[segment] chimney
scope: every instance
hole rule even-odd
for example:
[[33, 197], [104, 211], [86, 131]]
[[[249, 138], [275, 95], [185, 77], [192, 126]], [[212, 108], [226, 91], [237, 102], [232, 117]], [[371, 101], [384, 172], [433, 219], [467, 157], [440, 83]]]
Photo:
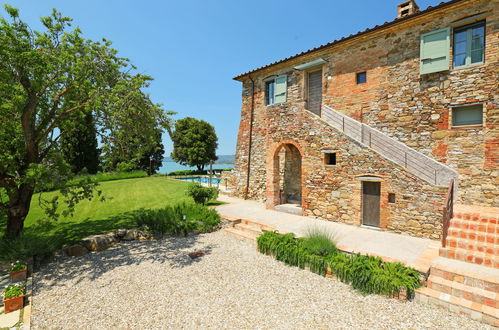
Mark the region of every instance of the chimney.
[[419, 7], [415, 1], [414, 0], [410, 0], [399, 4], [398, 7], [398, 18], [401, 18], [406, 16], [411, 15], [419, 11]]

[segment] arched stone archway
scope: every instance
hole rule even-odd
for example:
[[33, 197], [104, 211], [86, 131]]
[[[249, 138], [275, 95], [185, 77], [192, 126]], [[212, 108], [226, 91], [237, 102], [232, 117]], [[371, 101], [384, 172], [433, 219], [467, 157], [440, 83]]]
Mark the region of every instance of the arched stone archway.
[[302, 199], [302, 153], [299, 145], [292, 141], [284, 141], [274, 149], [271, 161], [272, 163], [272, 171], [270, 174], [270, 185], [267, 196], [267, 205], [273, 207], [277, 205], [290, 203], [301, 205]]

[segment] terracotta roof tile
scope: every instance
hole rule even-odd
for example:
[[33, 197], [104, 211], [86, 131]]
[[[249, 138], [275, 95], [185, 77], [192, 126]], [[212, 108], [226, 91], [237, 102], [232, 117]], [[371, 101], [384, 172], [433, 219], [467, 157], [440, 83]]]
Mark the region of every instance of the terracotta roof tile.
[[376, 25], [371, 28], [367, 28], [363, 31], [360, 31], [354, 34], [351, 34], [347, 37], [343, 37], [339, 40], [337, 39], [333, 41], [288, 57], [257, 68], [244, 73], [237, 75], [232, 79], [237, 80], [247, 75], [261, 70], [270, 67], [290, 60], [309, 53], [325, 48], [350, 39], [360, 36], [366, 33], [385, 28], [394, 24], [411, 19], [426, 13], [466, 0], [451, 0], [446, 2], [441, 2], [435, 6], [429, 6], [425, 9], [421, 11], [418, 11], [413, 14], [400, 18], [396, 18], [389, 22], [385, 22], [381, 25]]

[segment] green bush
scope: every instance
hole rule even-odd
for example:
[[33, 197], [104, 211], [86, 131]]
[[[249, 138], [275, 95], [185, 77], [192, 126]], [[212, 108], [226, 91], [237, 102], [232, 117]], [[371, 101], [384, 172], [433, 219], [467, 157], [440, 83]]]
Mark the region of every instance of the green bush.
[[309, 228], [307, 231], [306, 237], [301, 240], [301, 246], [309, 253], [313, 255], [324, 256], [332, 255], [337, 252], [336, 245], [334, 241], [334, 236], [325, 230], [315, 227], [313, 228]]
[[5, 300], [20, 296], [23, 294], [24, 294], [24, 286], [22, 286], [18, 284], [12, 284], [8, 286], [7, 286], [4, 292], [4, 298]]
[[204, 205], [210, 200], [215, 200], [218, 196], [218, 189], [215, 187], [203, 187], [202, 185], [194, 183], [189, 186], [187, 191], [187, 195], [193, 198], [195, 203]]
[[173, 171], [168, 173], [168, 176], [181, 176], [198, 175], [203, 175], [207, 174], [207, 171], [205, 170], [201, 171], [195, 170], [182, 170], [178, 171]]
[[187, 235], [188, 232], [195, 230], [202, 232], [209, 232], [215, 229], [220, 223], [220, 218], [216, 210], [210, 209], [206, 206], [197, 204], [185, 202], [159, 209], [151, 210], [139, 210], [135, 212], [133, 216], [136, 222], [139, 227], [147, 228], [154, 233], [159, 234], [164, 234], [169, 233], [177, 235]]
[[3, 236], [0, 239], [0, 261], [8, 262], [14, 260], [25, 260], [35, 255], [45, 255], [59, 248], [62, 244], [59, 238], [47, 239], [43, 239], [31, 231], [25, 231], [18, 237], [10, 239]]
[[[328, 269], [344, 283], [351, 284], [353, 288], [364, 294], [381, 294], [389, 296], [399, 292], [402, 288], [406, 288], [409, 296], [413, 295], [414, 290], [420, 287], [419, 273], [415, 270], [397, 262], [393, 263], [383, 262], [381, 258], [357, 254], [353, 255], [346, 254], [338, 250], [332, 253], [323, 255], [313, 254], [307, 242], [308, 238], [296, 239], [293, 234], [281, 234], [267, 231], [257, 238], [258, 249], [262, 253], [271, 255], [286, 264], [302, 268], [309, 267], [311, 271], [324, 276]], [[322, 253], [324, 249], [317, 249]]]
[[27, 269], [27, 264], [19, 261], [19, 260], [14, 263], [12, 263], [10, 268], [10, 272], [14, 272], [23, 270]]

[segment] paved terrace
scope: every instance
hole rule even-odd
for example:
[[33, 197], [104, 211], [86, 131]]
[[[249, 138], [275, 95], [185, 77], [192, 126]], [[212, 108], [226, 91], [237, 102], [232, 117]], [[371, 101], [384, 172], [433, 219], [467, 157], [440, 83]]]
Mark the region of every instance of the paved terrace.
[[216, 208], [222, 216], [243, 219], [255, 220], [273, 226], [280, 232], [292, 232], [299, 236], [304, 236], [309, 228], [324, 228], [335, 236], [337, 245], [341, 250], [379, 256], [386, 261], [399, 261], [422, 272], [427, 273], [434, 259], [438, 257], [438, 250], [441, 245], [439, 241], [414, 237], [406, 235], [387, 232], [308, 217], [280, 212], [266, 209], [264, 203], [240, 199], [221, 194], [219, 200], [229, 203]]

